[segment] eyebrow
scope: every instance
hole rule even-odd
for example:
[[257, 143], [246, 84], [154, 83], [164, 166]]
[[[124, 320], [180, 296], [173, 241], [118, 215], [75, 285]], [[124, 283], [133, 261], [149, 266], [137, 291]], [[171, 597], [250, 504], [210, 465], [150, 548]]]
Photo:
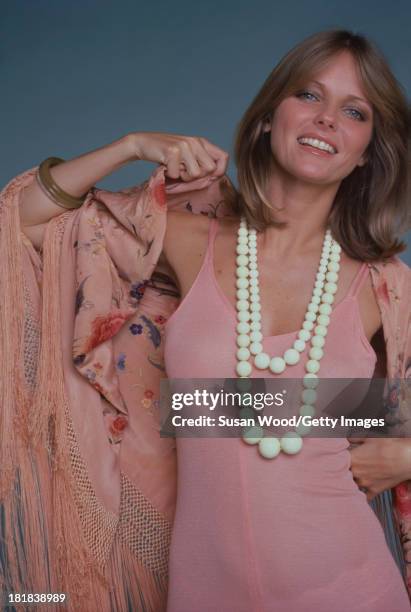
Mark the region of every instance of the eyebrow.
[[[348, 94], [347, 99], [359, 101], [365, 104], [371, 108], [372, 108], [370, 103], [365, 99], [354, 95], [349, 95]], [[311, 82], [318, 85], [319, 86], [324, 90], [327, 90], [326, 86], [322, 83], [318, 81], [314, 80], [311, 81]]]

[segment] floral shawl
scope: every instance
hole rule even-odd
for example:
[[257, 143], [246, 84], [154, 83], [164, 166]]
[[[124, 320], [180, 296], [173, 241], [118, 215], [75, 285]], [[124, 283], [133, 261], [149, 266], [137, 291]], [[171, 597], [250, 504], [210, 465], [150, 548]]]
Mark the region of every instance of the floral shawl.
[[[2, 592], [67, 592], [66, 610], [165, 610], [168, 553], [175, 500], [176, 462], [174, 440], [159, 437], [159, 380], [165, 376], [163, 357], [163, 326], [180, 301], [175, 286], [157, 265], [166, 229], [167, 208], [212, 216], [228, 214], [222, 195], [228, 179], [207, 177], [187, 183], [165, 180], [164, 167], [160, 165], [145, 184], [117, 193], [92, 188], [82, 208], [61, 215], [48, 223], [41, 258], [20, 229], [18, 206], [21, 191], [34, 180], [35, 168], [13, 179], [0, 194], [0, 257], [1, 392], [0, 427], [0, 585]], [[392, 431], [409, 421], [411, 362], [410, 305], [410, 269], [396, 257], [391, 263], [369, 265], [383, 323], [387, 378], [385, 403]], [[393, 495], [394, 518], [407, 566], [407, 583], [411, 594], [411, 480], [396, 486]]]

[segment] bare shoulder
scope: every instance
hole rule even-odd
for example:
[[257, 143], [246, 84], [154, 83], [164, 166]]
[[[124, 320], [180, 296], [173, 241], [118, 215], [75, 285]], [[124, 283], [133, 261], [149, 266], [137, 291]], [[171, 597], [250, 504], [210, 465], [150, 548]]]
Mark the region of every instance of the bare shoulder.
[[194, 214], [182, 211], [168, 211], [166, 231], [163, 248], [165, 255], [170, 262], [195, 244], [200, 243], [207, 237], [210, 219], [204, 215], [198, 214]]
[[207, 242], [210, 219], [205, 215], [189, 213], [182, 211], [167, 211], [167, 220], [166, 231], [163, 243], [163, 249], [158, 264], [162, 270], [172, 277], [181, 294], [184, 295], [191, 278], [195, 276], [195, 272], [199, 264], [198, 263], [207, 247]]
[[[183, 296], [188, 292], [201, 267], [207, 249], [209, 232], [211, 219], [206, 215], [189, 213], [182, 211], [168, 211], [166, 233], [163, 246], [162, 261], [168, 268], [169, 272], [173, 277]], [[230, 232], [230, 218], [219, 218], [219, 232]]]

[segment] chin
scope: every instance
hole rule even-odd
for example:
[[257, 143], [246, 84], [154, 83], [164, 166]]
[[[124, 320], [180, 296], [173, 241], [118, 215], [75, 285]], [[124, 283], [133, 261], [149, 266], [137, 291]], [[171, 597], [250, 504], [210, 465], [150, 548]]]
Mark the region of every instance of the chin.
[[287, 173], [296, 180], [301, 182], [305, 182], [310, 184], [325, 185], [330, 185], [335, 183], [336, 181], [335, 177], [331, 177], [330, 174], [323, 171], [319, 171], [319, 168], [311, 168], [313, 169], [303, 168], [293, 168]]

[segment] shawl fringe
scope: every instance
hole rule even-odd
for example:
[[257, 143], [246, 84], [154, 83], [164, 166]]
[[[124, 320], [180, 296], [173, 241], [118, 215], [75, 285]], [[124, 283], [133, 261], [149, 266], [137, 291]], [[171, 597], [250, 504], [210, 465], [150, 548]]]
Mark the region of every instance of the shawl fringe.
[[0, 361], [1, 365], [0, 456], [0, 588], [1, 592], [64, 593], [68, 596], [64, 605], [37, 605], [36, 610], [82, 610], [86, 612], [134, 610], [158, 612], [164, 608], [166, 596], [166, 577], [149, 570], [134, 555], [118, 534], [118, 517], [107, 516], [116, 534], [105, 559], [94, 558], [81, 521], [83, 500], [80, 486], [76, 481], [73, 460], [73, 429], [64, 384], [60, 319], [60, 267], [61, 243], [66, 221], [71, 213], [66, 213], [49, 222], [44, 241], [40, 355], [34, 394], [30, 391], [24, 377], [24, 287], [23, 254], [17, 193], [32, 180], [35, 169], [15, 178], [2, 193], [0, 216], [1, 221], [0, 252], [2, 264], [0, 278]]

